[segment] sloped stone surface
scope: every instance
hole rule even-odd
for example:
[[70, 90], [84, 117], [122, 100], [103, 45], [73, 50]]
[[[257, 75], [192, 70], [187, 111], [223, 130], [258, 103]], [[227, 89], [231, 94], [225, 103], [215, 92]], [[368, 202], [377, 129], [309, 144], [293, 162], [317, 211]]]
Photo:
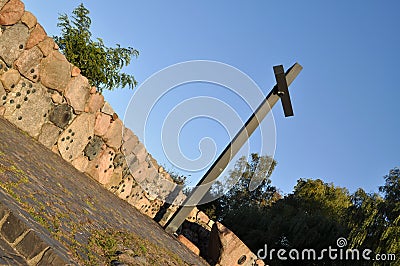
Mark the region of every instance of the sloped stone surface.
[[58, 148], [62, 157], [66, 160], [70, 162], [75, 159], [79, 156], [83, 154], [83, 151], [87, 144], [93, 136], [94, 132], [94, 126], [95, 118], [93, 114], [82, 113], [82, 114], [77, 116], [74, 120], [65, 130], [59, 137], [58, 142]]
[[49, 247], [43, 242], [41, 240], [36, 234], [34, 231], [29, 231], [21, 241], [17, 244], [16, 249], [28, 260], [29, 260], [36, 256], [41, 252], [45, 250], [45, 249]]
[[56, 90], [63, 93], [67, 85], [71, 78], [70, 64], [69, 63], [64, 56], [57, 51], [52, 51], [52, 53], [47, 57], [43, 59], [40, 66], [41, 80], [42, 84], [48, 88]]
[[24, 233], [28, 229], [25, 224], [20, 221], [13, 213], [12, 214], [11, 212], [5, 221], [1, 229], [2, 234], [9, 243], [14, 243], [16, 239]]
[[20, 19], [24, 13], [25, 6], [24, 5], [20, 0], [10, 0], [4, 5], [0, 11], [0, 25], [11, 25], [17, 23]]
[[29, 34], [28, 30], [29, 30], [27, 26], [23, 25], [22, 23], [18, 23], [8, 28], [4, 31], [0, 37], [0, 57], [6, 62], [8, 66], [12, 66], [13, 63], [19, 56], [24, 50]]
[[37, 82], [39, 78], [40, 75], [39, 70], [39, 66], [41, 61], [43, 57], [42, 53], [38, 47], [33, 47], [32, 49], [26, 50], [22, 53], [20, 57], [15, 61], [15, 65], [19, 72], [25, 77], [33, 82]]

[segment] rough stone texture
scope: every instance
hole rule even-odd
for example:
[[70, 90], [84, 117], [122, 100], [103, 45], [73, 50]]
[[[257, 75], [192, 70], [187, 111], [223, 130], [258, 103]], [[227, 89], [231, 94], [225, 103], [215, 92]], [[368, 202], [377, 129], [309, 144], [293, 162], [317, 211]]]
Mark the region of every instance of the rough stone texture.
[[95, 118], [93, 114], [82, 113], [82, 114], [77, 116], [75, 119], [65, 130], [59, 137], [58, 142], [58, 148], [62, 157], [66, 160], [70, 162], [77, 158], [79, 156], [83, 154], [83, 151], [89, 141], [93, 137], [94, 131], [94, 126]]
[[90, 94], [90, 96], [85, 109], [86, 112], [91, 112], [91, 113], [95, 112], [100, 111], [104, 104], [105, 103], [103, 94], [97, 93], [95, 94]]
[[104, 113], [112, 116], [115, 113], [113, 109], [109, 103], [107, 102], [106, 101], [101, 111]]
[[43, 41], [41, 41], [38, 45], [39, 48], [42, 52], [45, 57], [47, 57], [55, 48], [55, 43], [53, 39], [49, 37], [45, 37]]
[[26, 44], [26, 49], [29, 49], [35, 46], [39, 43], [43, 41], [47, 35], [45, 31], [42, 26], [38, 23], [37, 23], [35, 27], [30, 34]]
[[20, 19], [24, 13], [25, 6], [24, 5], [20, 0], [11, 0], [7, 3], [6, 3], [0, 11], [0, 25], [11, 25], [17, 23]]
[[45, 250], [45, 249], [49, 247], [36, 235], [34, 231], [29, 231], [25, 237], [17, 244], [16, 248], [20, 253], [22, 255], [27, 259], [29, 260], [36, 256], [41, 252]]
[[71, 67], [71, 75], [72, 77], [76, 77], [80, 75], [81, 71], [79, 68], [73, 65]]
[[42, 258], [37, 265], [38, 266], [53, 266], [68, 265], [72, 265], [66, 261], [59, 256], [53, 249], [48, 249], [44, 254]]
[[184, 236], [183, 235], [179, 235], [177, 238], [178, 240], [188, 248], [194, 253], [197, 255], [200, 255], [200, 251], [198, 247], [195, 245], [189, 240]]
[[104, 148], [101, 152], [98, 157], [97, 157], [92, 161], [90, 161], [88, 166], [87, 169], [87, 173], [93, 178], [97, 181], [102, 184], [106, 184], [110, 183], [110, 181], [113, 175], [113, 169], [114, 169], [112, 161], [115, 154], [114, 155], [114, 150], [110, 148]]
[[[231, 231], [219, 222], [216, 222], [213, 226], [211, 232], [209, 243], [209, 256], [215, 263], [219, 263], [221, 265], [244, 265], [248, 266], [253, 265], [257, 259], [257, 256], [251, 252], [245, 244]], [[237, 263], [241, 258], [242, 264]], [[243, 259], [245, 255], [245, 261]]]
[[25, 45], [29, 35], [28, 31], [28, 27], [22, 24], [23, 23], [18, 23], [6, 29], [0, 37], [0, 57], [6, 62], [8, 66], [12, 66], [13, 62], [18, 58], [20, 54], [24, 51]]
[[99, 136], [104, 136], [102, 135], [106, 134], [111, 122], [111, 116], [108, 115], [103, 113], [97, 113], [96, 116], [95, 129], [95, 134]]
[[134, 179], [130, 177], [127, 178], [123, 180], [122, 181], [121, 185], [118, 191], [117, 192], [118, 196], [122, 199], [126, 199], [130, 194], [132, 190], [134, 182]]
[[84, 150], [84, 154], [88, 159], [90, 161], [94, 160], [101, 152], [104, 142], [99, 136], [94, 136], [86, 146]]
[[41, 80], [42, 84], [47, 87], [58, 91], [63, 92], [71, 78], [70, 65], [69, 63], [63, 55], [57, 51], [53, 51], [53, 52], [43, 59], [40, 66]]
[[5, 110], [6, 110], [4, 106], [0, 106], [0, 116], [4, 116]]
[[6, 92], [1, 81], [0, 82], [0, 98], [2, 98], [5, 94], [6, 96]]
[[69, 105], [65, 104], [61, 104], [54, 107], [51, 111], [49, 117], [50, 121], [54, 123], [57, 126], [64, 129], [70, 122], [73, 117], [72, 110], [72, 109]]
[[117, 150], [121, 147], [122, 143], [122, 132], [123, 124], [121, 120], [120, 119], [116, 119], [118, 120], [113, 121], [109, 127], [106, 133], [103, 137], [107, 145]]
[[[166, 249], [189, 265], [207, 265], [207, 263], [178, 242], [175, 238], [166, 233], [159, 225], [133, 208], [126, 202], [119, 199], [96, 182], [78, 171], [59, 157], [26, 135], [4, 119], [0, 119], [0, 152], [5, 155], [0, 157], [0, 163], [7, 166], [10, 161], [14, 167], [23, 173], [27, 173], [28, 182], [14, 188], [14, 192], [21, 196], [21, 200], [31, 208], [38, 210], [45, 209], [37, 214], [52, 225], [55, 217], [59, 218], [60, 226], [57, 234], [63, 241], [71, 244], [63, 245], [51, 237], [50, 232], [37, 224], [29, 213], [19, 209], [16, 212], [24, 223], [30, 223], [35, 232], [40, 232], [40, 238], [52, 248], [46, 251], [39, 265], [77, 265], [71, 260], [73, 255], [82, 255], [79, 265], [84, 265], [87, 261], [84, 257], [86, 253], [87, 239], [96, 232], [106, 232], [110, 229], [131, 234], [144, 240], [135, 241], [134, 245], [149, 243], [161, 249]], [[0, 189], [1, 204], [12, 202], [21, 209], [22, 205], [17, 204], [4, 190]], [[20, 174], [8, 171], [7, 176], [12, 183], [20, 180]], [[160, 252], [155, 256], [161, 256], [161, 261], [170, 261], [171, 257]], [[97, 265], [107, 265], [103, 254], [104, 260]], [[120, 248], [123, 252], [129, 247], [125, 245]], [[59, 256], [63, 260], [54, 260], [55, 256]], [[30, 200], [30, 195], [34, 195], [35, 201]], [[149, 253], [146, 258], [154, 258]]]
[[85, 105], [89, 97], [90, 92], [89, 94], [90, 86], [88, 80], [84, 76], [80, 75], [80, 76], [72, 78], [68, 84], [65, 92], [65, 96], [69, 105], [71, 105], [75, 111], [76, 112], [80, 112], [84, 111], [85, 107]]
[[19, 82], [21, 77], [18, 71], [14, 69], [10, 69], [1, 76], [0, 79], [3, 85], [5, 90], [9, 91], [13, 91]]
[[52, 107], [52, 103], [50, 98], [47, 94], [46, 89], [38, 83], [34, 84], [25, 79], [21, 79], [8, 95], [4, 105], [6, 109], [4, 116], [5, 118], [36, 139], [40, 133], [43, 124], [47, 121], [47, 117]]
[[29, 11], [25, 11], [21, 18], [21, 22], [25, 24], [30, 29], [31, 29], [36, 26], [37, 22], [37, 18], [30, 12]]
[[86, 172], [86, 170], [89, 164], [89, 162], [88, 158], [82, 155], [72, 161], [72, 165], [78, 170], [81, 172]]
[[0, 0], [0, 11], [3, 7], [3, 6], [10, 0]]
[[147, 154], [148, 155], [147, 151], [144, 146], [143, 143], [139, 142], [138, 145], [137, 145], [133, 148], [132, 153], [135, 154], [136, 157], [140, 164], [141, 163], [146, 161]]
[[21, 235], [27, 230], [26, 226], [12, 213], [10, 213], [3, 225], [1, 229], [1, 232], [5, 239], [10, 243], [14, 243], [17, 238]]
[[122, 152], [126, 155], [133, 153], [134, 148], [139, 144], [139, 140], [138, 138], [131, 130], [124, 128], [123, 135], [123, 143], [121, 148]]
[[43, 57], [43, 55], [41, 51], [38, 47], [33, 47], [32, 49], [26, 50], [22, 53], [20, 57], [15, 61], [15, 65], [16, 67], [22, 75], [33, 82], [37, 82], [40, 76], [39, 70], [39, 66], [41, 61]]
[[45, 123], [42, 127], [41, 132], [39, 136], [38, 141], [42, 143], [45, 146], [50, 149], [52, 148], [54, 144], [56, 144], [58, 137], [61, 134], [62, 130], [62, 129], [58, 127], [51, 123]]
[[54, 103], [61, 104], [64, 102], [64, 99], [62, 95], [57, 92], [56, 92], [52, 94], [51, 97], [51, 98]]
[[209, 228], [208, 224], [210, 220], [210, 219], [204, 212], [200, 211], [196, 214], [196, 222], [201, 225], [207, 228], [208, 229], [212, 229], [210, 228]]

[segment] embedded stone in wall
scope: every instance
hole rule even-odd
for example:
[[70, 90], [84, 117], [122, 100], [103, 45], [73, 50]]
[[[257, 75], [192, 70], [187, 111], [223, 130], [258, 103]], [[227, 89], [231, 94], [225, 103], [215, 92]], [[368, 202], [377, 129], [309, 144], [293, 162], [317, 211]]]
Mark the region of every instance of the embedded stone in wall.
[[123, 124], [121, 120], [120, 119], [116, 119], [118, 120], [113, 121], [109, 127], [106, 133], [104, 134], [103, 138], [108, 146], [109, 146], [117, 150], [121, 147], [122, 143], [122, 132]]
[[71, 75], [72, 77], [76, 77], [80, 75], [81, 74], [81, 70], [77, 67], [73, 65], [71, 67]]
[[179, 241], [194, 253], [199, 256], [200, 255], [200, 251], [198, 247], [195, 245], [189, 240], [184, 236], [182, 235], [180, 235], [177, 237], [178, 241]]
[[99, 155], [99, 156], [94, 159], [95, 160], [90, 161], [88, 166], [87, 168], [87, 172], [92, 178], [96, 180], [100, 183], [104, 185], [110, 183], [111, 177], [112, 179], [114, 169], [113, 166], [113, 158], [115, 154], [112, 148], [106, 147], [108, 148], [103, 149]]
[[25, 6], [24, 5], [20, 0], [10, 0], [4, 5], [0, 11], [0, 25], [11, 25], [17, 23], [20, 19], [24, 13]]
[[30, 135], [36, 138], [40, 133], [43, 124], [46, 122], [48, 114], [52, 107], [52, 103], [46, 92], [45, 88], [39, 84], [33, 84], [29, 81], [25, 79], [21, 79], [19, 83], [14, 87], [12, 92], [7, 95], [4, 106], [6, 109], [4, 116], [5, 118]]
[[95, 118], [93, 114], [83, 113], [77, 116], [74, 120], [65, 130], [59, 137], [57, 145], [61, 155], [64, 159], [70, 162], [77, 158], [79, 156], [83, 154], [83, 151], [87, 144], [93, 136], [94, 132], [94, 122]]
[[134, 148], [139, 144], [139, 141], [136, 135], [134, 135], [130, 130], [128, 131], [124, 131], [123, 139], [122, 150], [125, 155], [129, 155], [129, 154], [133, 153]]
[[58, 104], [62, 104], [64, 101], [64, 99], [62, 95], [56, 91], [54, 91], [51, 96], [51, 100], [52, 99], [54, 103]]
[[38, 47], [33, 47], [32, 49], [26, 50], [22, 53], [20, 57], [15, 61], [15, 65], [16, 67], [23, 76], [30, 80], [34, 82], [37, 82], [39, 78], [39, 68], [40, 62], [43, 58], [43, 54], [42, 53]]
[[139, 142], [138, 145], [135, 146], [132, 151], [136, 156], [139, 162], [139, 163], [144, 162], [145, 162], [148, 154], [143, 143]]
[[89, 93], [90, 87], [89, 83], [86, 77], [85, 77], [81, 75], [77, 77], [73, 77], [68, 84], [65, 92], [65, 96], [67, 100], [68, 104], [70, 104], [76, 112], [83, 112], [85, 108], [85, 105], [89, 97]]
[[91, 94], [87, 103], [85, 110], [87, 112], [95, 112], [100, 111], [100, 110], [103, 106], [105, 102], [104, 100], [104, 96], [103, 95], [99, 93], [94, 93], [96, 94]]
[[56, 90], [63, 93], [67, 85], [71, 78], [70, 64], [62, 54], [57, 51], [52, 51], [48, 56], [43, 59], [40, 66], [41, 80], [42, 84], [48, 88]]
[[124, 200], [128, 198], [132, 190], [132, 186], [134, 182], [134, 179], [130, 177], [124, 179], [122, 179], [121, 184], [119, 187], [118, 193], [117, 191], [119, 197]]
[[43, 41], [41, 41], [38, 45], [39, 48], [42, 52], [45, 57], [47, 57], [55, 48], [55, 43], [53, 39], [49, 37], [45, 37]]
[[111, 176], [106, 184], [103, 185], [109, 190], [114, 193], [118, 191], [116, 190], [119, 190], [120, 186], [122, 183], [122, 174], [123, 170], [121, 168], [117, 168], [116, 170], [115, 168]]
[[45, 31], [42, 26], [38, 23], [37, 23], [35, 27], [30, 34], [26, 44], [26, 49], [29, 49], [35, 46], [39, 43], [44, 40], [47, 35]]
[[[150, 201], [144, 194], [140, 186], [135, 186], [137, 187], [133, 187], [131, 192], [132, 196], [128, 199], [128, 203], [135, 207], [143, 213], [146, 214], [146, 210], [149, 210], [151, 206], [151, 202]], [[132, 193], [132, 192], [135, 192], [136, 193]]]
[[247, 266], [254, 265], [257, 260], [258, 260], [256, 255], [252, 253], [246, 245], [230, 230], [220, 223], [216, 222], [213, 226], [211, 232], [208, 251], [209, 251], [209, 256], [213, 261], [214, 263], [218, 263], [221, 265], [245, 265]]
[[91, 161], [94, 159], [101, 153], [104, 143], [103, 139], [97, 136], [94, 136], [86, 146], [84, 150], [84, 155], [89, 159], [87, 160]]
[[0, 11], [3, 7], [3, 6], [10, 0], [0, 0]]
[[115, 113], [113, 109], [109, 103], [107, 102], [106, 101], [101, 111], [104, 113], [112, 116]]
[[18, 23], [8, 28], [1, 34], [0, 39], [0, 56], [7, 64], [10, 67], [13, 63], [25, 49], [25, 45], [29, 35], [28, 31], [28, 27], [21, 23]]
[[6, 95], [6, 92], [3, 86], [2, 82], [0, 82], [0, 98], [1, 98]]
[[54, 107], [51, 111], [49, 117], [50, 121], [54, 123], [57, 126], [64, 129], [69, 123], [73, 116], [72, 112], [72, 108], [68, 105], [66, 104], [62, 104]]
[[208, 226], [210, 219], [204, 212], [200, 211], [198, 211], [198, 213], [196, 215], [196, 223], [197, 223], [206, 228], [209, 230], [211, 230], [211, 227]]
[[95, 134], [99, 136], [103, 136], [107, 131], [110, 125], [111, 121], [111, 116], [101, 113], [97, 113], [96, 116], [95, 129]]
[[45, 123], [42, 127], [41, 132], [39, 136], [38, 141], [42, 143], [45, 146], [50, 149], [52, 148], [54, 144], [56, 144], [58, 137], [61, 134], [62, 130], [62, 129], [58, 127], [51, 123]]
[[29, 11], [25, 11], [21, 18], [21, 22], [25, 24], [30, 29], [36, 26], [37, 22], [37, 18], [30, 12]]
[[10, 69], [1, 76], [0, 79], [6, 91], [11, 91], [15, 90], [15, 89], [21, 78], [21, 77], [18, 71], [14, 69]]
[[76, 158], [76, 159], [71, 162], [74, 167], [81, 172], [86, 172], [86, 170], [89, 164], [89, 162], [88, 158], [82, 155], [81, 155]]

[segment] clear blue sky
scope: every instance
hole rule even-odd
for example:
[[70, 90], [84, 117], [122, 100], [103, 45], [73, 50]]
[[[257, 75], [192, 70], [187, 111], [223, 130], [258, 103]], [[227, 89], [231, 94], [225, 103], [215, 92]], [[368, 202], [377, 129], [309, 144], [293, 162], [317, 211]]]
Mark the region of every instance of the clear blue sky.
[[[298, 178], [320, 178], [327, 182], [346, 187], [352, 192], [360, 186], [367, 191], [377, 191], [377, 187], [383, 183], [382, 177], [392, 168], [400, 165], [400, 137], [399, 108], [400, 90], [397, 81], [400, 60], [399, 1], [260, 1], [149, 1], [118, 0], [114, 1], [82, 1], [91, 13], [93, 37], [102, 37], [106, 44], [112, 46], [117, 43], [123, 46], [132, 46], [140, 50], [140, 55], [125, 71], [133, 74], [140, 83], [154, 73], [172, 64], [195, 59], [216, 60], [233, 66], [248, 74], [266, 94], [274, 83], [272, 65], [283, 64], [286, 68], [298, 61], [305, 68], [293, 85], [291, 93], [295, 114], [294, 118], [284, 119], [280, 105], [273, 109], [276, 125], [277, 137], [275, 158], [279, 163], [272, 177], [273, 183], [285, 193], [290, 193]], [[25, 0], [26, 9], [34, 13], [49, 35], [58, 35], [57, 18], [60, 13], [70, 13], [81, 1], [37, 0]], [[119, 89], [105, 95], [119, 115], [123, 116], [133, 92]], [[222, 147], [226, 143], [216, 143]]]

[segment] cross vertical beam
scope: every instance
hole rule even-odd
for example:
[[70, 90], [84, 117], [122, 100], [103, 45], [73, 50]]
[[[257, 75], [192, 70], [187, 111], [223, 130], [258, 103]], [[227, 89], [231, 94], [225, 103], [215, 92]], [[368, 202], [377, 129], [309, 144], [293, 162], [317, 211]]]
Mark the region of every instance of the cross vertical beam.
[[283, 66], [275, 66], [274, 71], [277, 83], [255, 111], [213, 164], [199, 182], [189, 197], [184, 202], [180, 208], [176, 211], [164, 227], [168, 233], [175, 233], [191, 212], [209, 190], [214, 181], [216, 180], [226, 167], [230, 161], [236, 154], [255, 130], [266, 116], [279, 99], [281, 98], [286, 117], [293, 115], [292, 106], [290, 100], [288, 88], [303, 68], [300, 64], [296, 63], [284, 74]]

